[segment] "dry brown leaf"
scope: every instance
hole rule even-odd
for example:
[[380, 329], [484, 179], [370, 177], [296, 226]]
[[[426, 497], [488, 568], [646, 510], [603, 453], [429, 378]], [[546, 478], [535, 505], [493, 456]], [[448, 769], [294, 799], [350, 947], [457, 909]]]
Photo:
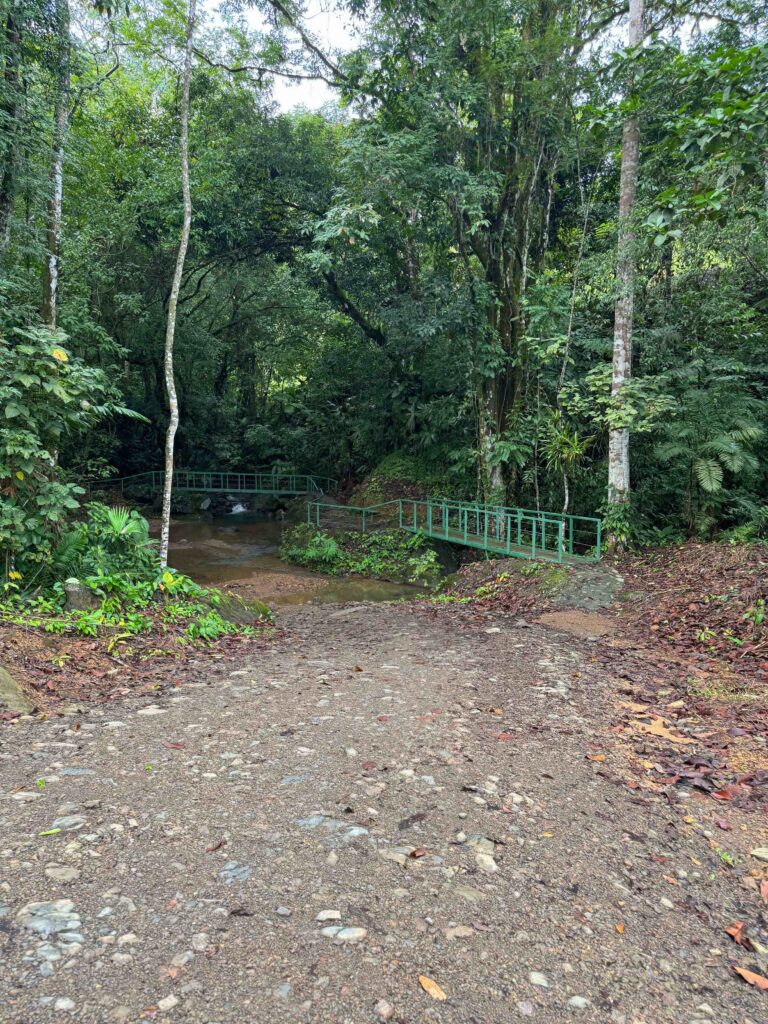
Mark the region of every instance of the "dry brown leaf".
[[625, 702], [620, 702], [619, 706], [627, 709], [635, 713], [641, 713], [647, 711], [649, 705], [644, 705], [634, 702], [629, 701]]
[[432, 998], [439, 1001], [443, 1001], [447, 999], [446, 993], [442, 989], [436, 982], [427, 976], [421, 975], [418, 980], [421, 986]]
[[661, 719], [654, 719], [651, 724], [643, 723], [638, 723], [635, 727], [641, 732], [659, 737], [675, 743], [695, 743], [695, 740], [671, 732]]
[[768, 903], [768, 879], [765, 879], [760, 882], [759, 890], [762, 898], [764, 902]]
[[623, 923], [618, 923], [616, 924], [615, 925], [615, 929], [619, 934], [623, 934], [623, 933], [625, 929], [625, 924]]
[[590, 760], [596, 762], [603, 762], [606, 760], [606, 756], [603, 752], [598, 754], [587, 754], [586, 757]]
[[748, 983], [762, 991], [768, 991], [768, 979], [750, 970], [733, 965], [734, 971]]
[[741, 921], [736, 921], [725, 929], [726, 933], [733, 938], [736, 943], [740, 945], [744, 945], [745, 933], [745, 923]]

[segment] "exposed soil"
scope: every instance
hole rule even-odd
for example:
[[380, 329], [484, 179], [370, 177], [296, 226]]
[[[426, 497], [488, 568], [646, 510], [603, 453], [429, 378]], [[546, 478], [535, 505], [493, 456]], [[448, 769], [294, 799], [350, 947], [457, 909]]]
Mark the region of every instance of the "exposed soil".
[[[67, 1021], [307, 1022], [338, 1024], [378, 1021], [504, 1024], [517, 1020], [671, 1024], [765, 1021], [766, 998], [733, 970], [765, 971], [755, 946], [768, 942], [762, 884], [768, 866], [748, 851], [768, 844], [763, 817], [746, 807], [729, 806], [727, 832], [718, 823], [724, 809], [703, 792], [669, 794], [626, 785], [627, 755], [613, 725], [619, 680], [594, 657], [595, 644], [539, 625], [516, 625], [503, 615], [475, 618], [394, 605], [328, 606], [288, 611], [285, 635], [259, 654], [188, 663], [177, 690], [60, 720], [7, 726], [2, 735], [2, 887], [0, 1003], [6, 1024]], [[737, 921], [741, 945], [725, 932]]]
[[[20, 657], [17, 637], [3, 636], [0, 659], [26, 660], [37, 687], [63, 716], [40, 720], [24, 716], [0, 726], [0, 960], [0, 1022], [10, 1024], [139, 1022], [361, 1024], [391, 1019], [402, 1024], [498, 1024], [531, 1019], [553, 1024], [569, 1019], [615, 1024], [762, 1024], [767, 1019], [768, 937], [768, 715], [758, 656], [733, 660], [690, 643], [693, 619], [677, 625], [670, 610], [690, 595], [674, 589], [671, 565], [639, 584], [640, 567], [532, 568], [513, 560], [465, 567], [454, 586], [454, 596], [482, 593], [470, 603], [311, 605], [281, 611], [280, 632], [166, 660], [159, 656], [101, 668], [88, 640], [55, 671], [34, 674], [58, 638], [30, 636]], [[716, 606], [717, 628], [736, 630], [761, 566], [754, 553], [737, 564], [683, 551], [682, 585], [718, 592], [707, 563], [739, 581]], [[639, 587], [631, 601], [621, 600], [623, 572]], [[759, 624], [749, 621], [751, 651], [760, 650]]]

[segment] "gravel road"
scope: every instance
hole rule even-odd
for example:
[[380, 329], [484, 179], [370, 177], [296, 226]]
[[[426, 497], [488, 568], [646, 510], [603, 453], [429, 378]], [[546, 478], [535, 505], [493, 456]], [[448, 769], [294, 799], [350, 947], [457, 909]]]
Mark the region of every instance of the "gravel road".
[[542, 627], [523, 627], [505, 620], [466, 629], [400, 605], [302, 607], [285, 613], [286, 637], [258, 659], [221, 663], [165, 695], [94, 708], [76, 717], [11, 725], [0, 732], [0, 1017], [3, 1023], [168, 1021], [201, 1024], [363, 1024], [389, 1020], [403, 1024], [508, 1024], [516, 1021], [633, 1024], [766, 1024], [768, 996], [750, 988], [733, 974], [732, 963], [755, 963], [723, 933], [749, 898], [732, 883], [702, 832], [683, 821], [697, 812], [629, 790], [610, 766], [587, 756], [608, 748], [613, 681], [589, 671], [588, 643]]

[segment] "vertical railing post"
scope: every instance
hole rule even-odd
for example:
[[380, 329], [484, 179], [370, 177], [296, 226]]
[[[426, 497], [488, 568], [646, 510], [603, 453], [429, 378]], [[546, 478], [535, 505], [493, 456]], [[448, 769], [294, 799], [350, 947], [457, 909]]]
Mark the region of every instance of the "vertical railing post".
[[573, 536], [574, 530], [574, 520], [572, 516], [568, 518], [568, 547], [569, 555], [573, 555], [573, 546], [574, 540]]
[[602, 521], [598, 519], [597, 524], [597, 545], [596, 560], [600, 560], [601, 556], [602, 525]]
[[562, 562], [563, 558], [564, 538], [564, 524], [562, 520], [558, 523], [558, 562]]
[[522, 511], [518, 509], [517, 514], [517, 546], [522, 546]]
[[427, 504], [427, 533], [431, 536], [433, 532], [432, 521], [432, 503], [428, 499]]
[[531, 557], [535, 559], [536, 549], [536, 518], [532, 516], [532, 536]]
[[487, 509], [483, 510], [484, 526], [483, 536], [484, 540], [484, 548], [487, 552], [488, 540], [488, 516], [489, 514]]
[[366, 531], [366, 510], [364, 507], [362, 510], [362, 532], [365, 533]]

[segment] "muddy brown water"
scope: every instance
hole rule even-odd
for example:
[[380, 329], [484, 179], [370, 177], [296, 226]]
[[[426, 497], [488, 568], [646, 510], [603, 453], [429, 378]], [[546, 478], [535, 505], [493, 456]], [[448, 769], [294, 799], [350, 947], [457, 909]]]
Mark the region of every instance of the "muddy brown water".
[[363, 601], [389, 601], [415, 597], [424, 592], [419, 587], [365, 578], [341, 578], [324, 576], [286, 562], [279, 557], [279, 547], [284, 526], [280, 522], [247, 514], [235, 514], [211, 519], [178, 517], [172, 521], [169, 550], [169, 564], [201, 583], [236, 591], [249, 598], [257, 598], [272, 605], [292, 605], [308, 603], [343, 603]]

